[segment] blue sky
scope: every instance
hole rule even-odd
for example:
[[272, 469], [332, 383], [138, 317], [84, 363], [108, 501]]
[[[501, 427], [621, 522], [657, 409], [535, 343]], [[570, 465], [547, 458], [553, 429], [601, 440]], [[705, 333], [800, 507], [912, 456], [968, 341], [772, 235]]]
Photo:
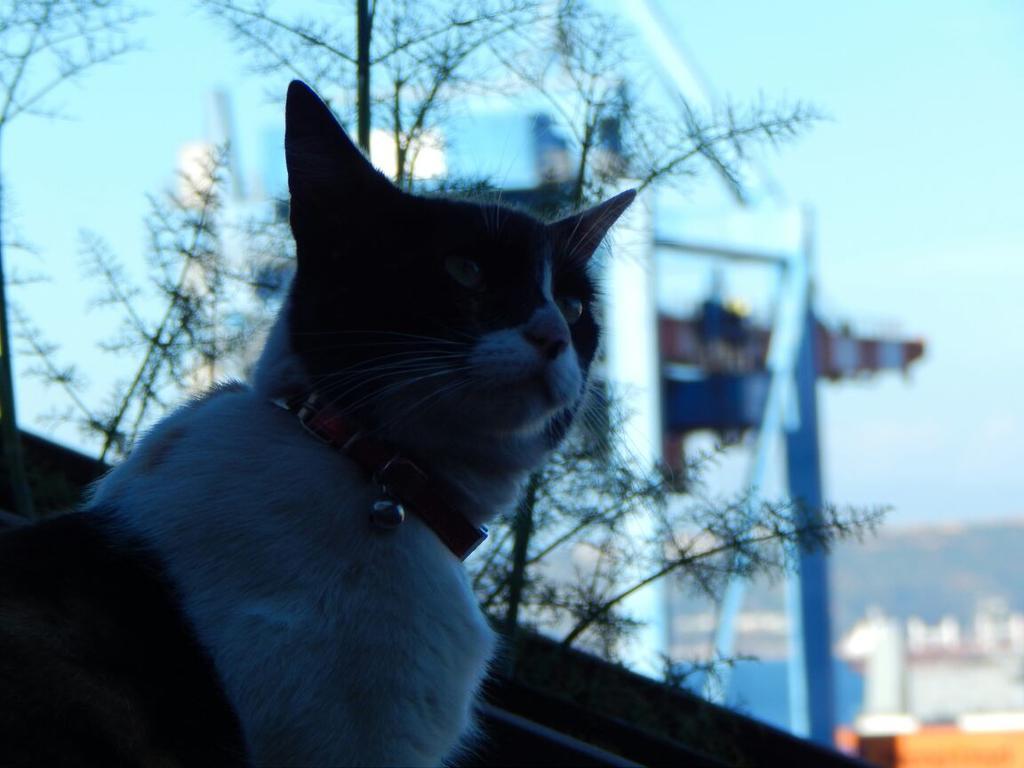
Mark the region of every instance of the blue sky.
[[[1024, 513], [1016, 464], [1024, 452], [1024, 419], [1019, 396], [1024, 344], [1016, 332], [1024, 320], [1020, 294], [1024, 279], [1024, 99], [1024, 6], [1010, 0], [963, 2], [819, 2], [795, 0], [700, 3], [660, 1], [680, 38], [717, 94], [741, 101], [759, 97], [807, 100], [831, 116], [804, 139], [764, 160], [790, 200], [814, 206], [818, 224], [817, 261], [819, 306], [824, 317], [849, 321], [873, 331], [885, 326], [928, 339], [928, 356], [907, 382], [894, 375], [869, 382], [821, 386], [827, 490], [837, 502], [893, 504], [893, 524], [998, 518]], [[102, 385], [117, 369], [91, 351], [110, 319], [87, 306], [91, 291], [79, 271], [78, 232], [84, 226], [104, 236], [125, 259], [140, 263], [146, 195], [170, 183], [180, 144], [207, 136], [203, 104], [211, 88], [228, 88], [234, 103], [243, 169], [256, 171], [267, 131], [280, 127], [280, 108], [264, 96], [274, 82], [249, 74], [222, 31], [186, 3], [160, 3], [136, 31], [147, 49], [94, 72], [59, 97], [70, 120], [23, 119], [11, 126], [4, 143], [4, 175], [12, 222], [19, 233], [40, 248], [40, 259], [16, 257], [17, 268], [51, 275], [48, 285], [15, 289], [15, 300]], [[19, 407], [26, 426], [59, 400], [31, 380], [19, 379]]]
[[893, 326], [928, 340], [928, 356], [907, 382], [891, 376], [877, 382], [821, 386], [827, 491], [838, 502], [894, 504], [893, 523], [980, 519], [1021, 514], [1019, 460], [1024, 454], [1024, 434], [1019, 381], [1023, 367], [1021, 286], [1024, 279], [1024, 145], [1023, 141], [1024, 6], [1010, 2], [790, 2], [673, 4], [675, 25], [717, 91], [741, 99], [763, 94], [811, 100], [832, 117], [771, 163], [771, 170], [792, 199], [814, 205], [818, 223], [819, 306], [824, 316]]

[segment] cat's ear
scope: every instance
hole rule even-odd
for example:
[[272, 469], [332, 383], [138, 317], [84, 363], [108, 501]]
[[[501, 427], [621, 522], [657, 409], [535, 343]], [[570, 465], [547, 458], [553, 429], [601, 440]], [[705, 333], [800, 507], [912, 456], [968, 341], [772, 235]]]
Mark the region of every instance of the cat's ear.
[[549, 229], [555, 243], [556, 259], [582, 265], [590, 259], [611, 227], [634, 200], [637, 191], [630, 189], [586, 210], [550, 224]]
[[341, 202], [338, 197], [363, 201], [366, 193], [391, 188], [391, 184], [367, 159], [348, 137], [326, 104], [303, 82], [295, 80], [288, 87], [286, 103], [285, 149], [289, 188], [294, 204], [321, 199], [325, 195], [330, 195], [335, 203]]

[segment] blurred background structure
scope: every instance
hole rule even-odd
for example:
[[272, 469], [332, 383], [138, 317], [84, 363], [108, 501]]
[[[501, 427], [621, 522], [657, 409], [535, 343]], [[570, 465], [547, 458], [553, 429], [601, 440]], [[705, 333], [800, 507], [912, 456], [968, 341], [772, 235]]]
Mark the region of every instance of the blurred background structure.
[[[700, 108], [777, 95], [808, 100], [828, 116], [798, 141], [772, 153], [755, 146], [742, 159], [742, 179], [704, 173], [685, 189], [652, 190], [612, 238], [607, 373], [631, 392], [628, 438], [644, 458], [664, 460], [679, 491], [797, 498], [812, 515], [823, 503], [892, 506], [886, 525], [874, 539], [838, 544], [832, 554], [791, 552], [797, 565], [789, 582], [733, 581], [718, 605], [671, 579], [633, 597], [629, 609], [647, 622], [625, 658], [652, 673], [663, 656], [679, 665], [707, 662], [685, 685], [771, 724], [858, 752], [882, 765], [914, 765], [1015, 765], [1024, 751], [1024, 584], [1018, 564], [1024, 541], [1017, 460], [1024, 452], [1019, 386], [1021, 342], [1011, 331], [1022, 321], [1019, 285], [1024, 284], [1024, 147], [1021, 143], [1024, 9], [996, 0], [957, 5], [869, 2], [865, 4], [606, 2], [594, 5], [618, 16], [646, 53], [630, 86], [667, 101], [681, 97]], [[140, 227], [149, 191], [185, 179], [179, 198], [201, 206], [205, 167], [226, 142], [227, 217], [240, 224], [255, 212], [278, 206], [285, 190], [280, 99], [287, 77], [255, 78], [224, 32], [199, 10], [164, 3], [134, 25], [143, 49], [90, 75], [86, 87], [64, 92], [60, 105], [74, 122], [29, 117], [6, 128], [4, 164], [5, 238], [34, 246], [7, 258], [16, 273], [46, 272], [50, 281], [13, 286], [13, 300], [51, 337], [79, 353], [93, 389], [105, 391], [125, 374], [88, 350], [116, 329], [110, 317], [93, 310], [79, 274], [79, 228], [98, 231], [116, 253], [139, 253], [147, 235]], [[526, 108], [491, 92], [471, 94], [427, 140], [415, 167], [418, 181], [478, 175], [511, 194], [569, 181], [577, 157], [563, 117], [540, 100]], [[94, 454], [96, 446], [60, 419], [60, 393], [39, 386], [14, 348], [20, 425]], [[374, 162], [394, 176], [396, 144], [376, 125], [368, 141]], [[612, 169], [622, 138], [609, 123], [598, 147]], [[269, 265], [261, 280], [264, 299], [278, 296], [286, 274]], [[710, 454], [698, 487], [688, 486], [690, 459]], [[194, 386], [234, 372], [211, 359]], [[217, 314], [218, 325], [248, 329], [247, 314]], [[229, 248], [242, 248], [243, 236], [224, 231]], [[309, 13], [332, 13], [332, 5], [307, 3]], [[143, 264], [126, 263], [136, 278]]]

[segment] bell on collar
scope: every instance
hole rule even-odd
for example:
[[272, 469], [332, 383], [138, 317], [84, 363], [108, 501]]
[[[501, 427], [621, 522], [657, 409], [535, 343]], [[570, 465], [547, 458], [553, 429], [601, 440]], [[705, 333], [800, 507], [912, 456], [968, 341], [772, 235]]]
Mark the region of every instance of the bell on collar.
[[372, 522], [376, 527], [387, 530], [395, 529], [405, 521], [405, 510], [401, 503], [390, 497], [385, 496], [374, 502], [371, 509], [370, 518]]

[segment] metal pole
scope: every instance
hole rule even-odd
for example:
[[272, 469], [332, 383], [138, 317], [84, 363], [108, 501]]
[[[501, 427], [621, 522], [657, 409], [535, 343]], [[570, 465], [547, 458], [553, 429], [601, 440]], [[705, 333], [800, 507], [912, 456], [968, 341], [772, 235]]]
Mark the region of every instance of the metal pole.
[[372, 21], [369, 11], [369, 0], [356, 0], [357, 20], [357, 140], [361, 149], [368, 155], [370, 150], [370, 46]]
[[[747, 489], [751, 495], [747, 502], [754, 508], [760, 503], [773, 448], [782, 436], [791, 386], [796, 369], [808, 298], [808, 271], [804, 252], [795, 252], [789, 256], [781, 274], [776, 313], [772, 327], [766, 364], [770, 376], [769, 387], [747, 479]], [[746, 579], [734, 574], [728, 584], [718, 611], [718, 623], [714, 639], [714, 661], [728, 661], [734, 654], [736, 621], [741, 609], [746, 589]], [[704, 695], [712, 701], [724, 703], [728, 691], [730, 672], [728, 664], [718, 664], [704, 679]]]
[[[796, 574], [789, 581], [787, 595], [791, 625], [791, 650], [789, 668], [790, 711], [792, 730], [824, 745], [833, 745], [835, 723], [827, 552], [813, 546], [799, 545]], [[795, 379], [798, 425], [786, 434], [786, 462], [790, 498], [799, 506], [797, 512], [802, 527], [819, 526], [822, 522], [823, 495], [816, 395], [815, 318], [809, 300], [804, 320], [804, 328], [798, 353]], [[810, 261], [810, 229], [808, 225], [805, 246], [806, 257]]]
[[0, 174], [0, 444], [14, 503], [14, 512], [26, 519], [33, 517], [33, 503], [25, 469], [16, 417], [8, 315], [6, 300], [6, 280], [3, 267], [3, 238], [2, 225], [3, 209], [2, 205], [3, 181]]
[[[530, 541], [533, 531], [533, 514], [540, 480], [539, 473], [532, 473], [529, 479], [526, 491], [518, 506], [514, 524], [514, 538], [508, 602], [505, 619], [505, 631], [508, 638], [514, 638], [518, 623], [521, 600], [526, 578], [526, 563]], [[510, 660], [514, 661], [514, 654], [510, 654]]]

